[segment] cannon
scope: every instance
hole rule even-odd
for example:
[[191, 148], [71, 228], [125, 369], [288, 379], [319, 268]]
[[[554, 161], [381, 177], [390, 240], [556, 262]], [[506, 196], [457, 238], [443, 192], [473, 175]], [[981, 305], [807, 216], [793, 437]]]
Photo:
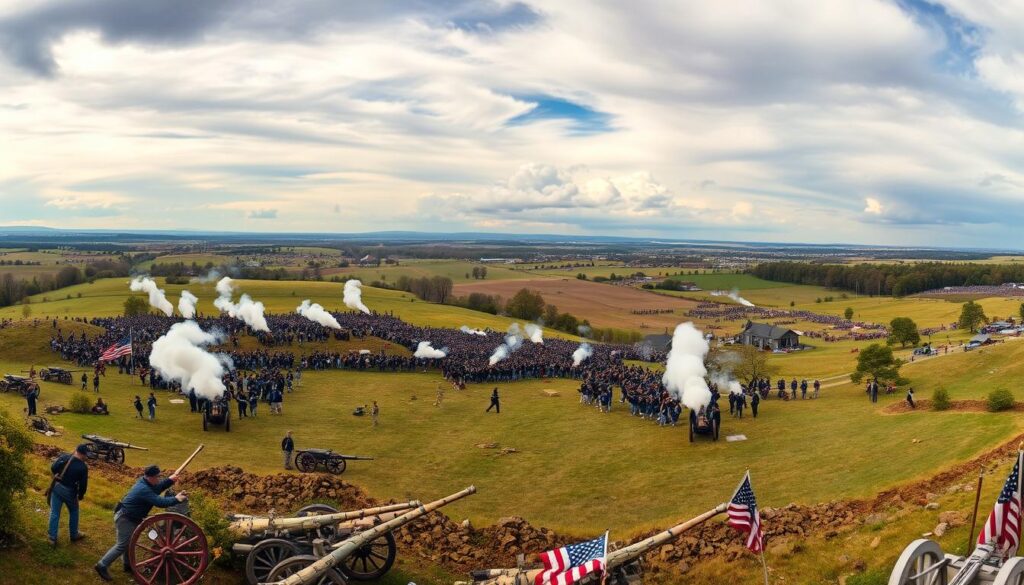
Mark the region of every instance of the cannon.
[[343, 473], [346, 469], [348, 460], [373, 460], [372, 457], [359, 456], [336, 453], [330, 450], [318, 449], [307, 449], [298, 451], [295, 457], [295, 465], [298, 470], [305, 473], [314, 472], [321, 469], [336, 475]]
[[40, 379], [44, 381], [60, 383], [69, 385], [73, 383], [72, 376], [72, 371], [59, 367], [44, 367], [39, 372]]
[[39, 384], [30, 378], [11, 374], [5, 374], [0, 380], [0, 392], [17, 392], [23, 396], [27, 396], [33, 389], [38, 395], [40, 388]]
[[929, 539], [917, 539], [906, 547], [896, 563], [888, 581], [888, 585], [973, 585], [980, 584], [1003, 585], [1024, 585], [1024, 557], [1013, 557], [1002, 563], [990, 545], [978, 545], [969, 557], [945, 554], [937, 542]]
[[230, 405], [227, 399], [222, 396], [213, 400], [205, 400], [203, 404], [202, 418], [203, 430], [207, 431], [211, 425], [223, 425], [225, 432], [230, 432], [230, 416], [231, 410]]
[[82, 438], [92, 443], [92, 447], [89, 451], [88, 457], [92, 459], [100, 459], [119, 464], [123, 464], [125, 459], [125, 449], [132, 449], [148, 451], [148, 448], [138, 446], [118, 441], [118, 440], [93, 434], [82, 434]]
[[721, 413], [717, 403], [711, 402], [702, 413], [691, 409], [690, 413], [689, 436], [689, 441], [694, 442], [695, 435], [703, 435], [711, 437], [713, 441], [717, 441], [719, 437], [721, 418]]
[[340, 566], [379, 539], [396, 529], [448, 504], [473, 494], [477, 491], [473, 485], [464, 490], [424, 505], [327, 547], [320, 539], [314, 545], [314, 554], [296, 556], [285, 559], [271, 570], [267, 582], [279, 585], [304, 585], [323, 584], [344, 585], [346, 580]]
[[[302, 508], [292, 517], [263, 517], [240, 515], [232, 516], [228, 529], [238, 540], [232, 547], [232, 553], [245, 556], [245, 571], [248, 582], [253, 585], [266, 581], [270, 571], [280, 562], [293, 556], [313, 554], [313, 541], [320, 539], [333, 543], [373, 526], [394, 518], [404, 512], [422, 505], [417, 501], [401, 503], [345, 512], [340, 512], [324, 504], [315, 504]], [[357, 581], [376, 580], [389, 571], [397, 556], [397, 544], [389, 532], [355, 555], [343, 570], [348, 578]]]
[[[683, 533], [726, 511], [728, 505], [723, 503], [695, 517], [648, 538], [607, 553], [606, 582], [611, 585], [635, 585], [642, 582], [642, 567], [640, 563], [642, 555], [674, 541]], [[456, 585], [533, 585], [542, 568], [520, 568], [478, 570], [471, 573], [472, 582], [457, 582]]]

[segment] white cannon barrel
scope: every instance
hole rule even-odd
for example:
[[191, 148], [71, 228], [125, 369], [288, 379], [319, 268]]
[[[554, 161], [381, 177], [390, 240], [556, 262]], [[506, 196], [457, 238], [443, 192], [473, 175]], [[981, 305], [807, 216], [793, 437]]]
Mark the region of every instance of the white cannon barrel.
[[278, 518], [256, 517], [247, 517], [233, 521], [228, 528], [235, 536], [243, 538], [267, 532], [287, 532], [291, 533], [315, 530], [319, 528], [394, 512], [404, 511], [421, 506], [421, 501], [410, 501], [402, 503], [344, 512], [313, 515], [302, 517], [284, 517]]

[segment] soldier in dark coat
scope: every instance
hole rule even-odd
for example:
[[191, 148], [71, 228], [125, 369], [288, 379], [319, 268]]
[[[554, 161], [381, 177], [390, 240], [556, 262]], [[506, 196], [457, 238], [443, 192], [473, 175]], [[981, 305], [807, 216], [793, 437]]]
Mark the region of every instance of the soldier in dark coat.
[[485, 412], [489, 412], [492, 408], [496, 409], [496, 414], [500, 414], [500, 403], [499, 392], [497, 387], [495, 387], [492, 392], [490, 399], [490, 404]]
[[57, 545], [59, 522], [62, 508], [67, 506], [69, 514], [69, 529], [71, 543], [80, 540], [85, 536], [78, 531], [79, 517], [79, 503], [86, 495], [88, 480], [88, 468], [86, 460], [89, 449], [89, 444], [80, 444], [73, 453], [62, 455], [55, 460], [51, 466], [51, 471], [55, 480], [50, 496], [50, 513], [48, 531], [48, 540], [53, 547]]
[[758, 393], [754, 392], [751, 397], [751, 408], [752, 416], [756, 419], [757, 417], [759, 404], [761, 399]]

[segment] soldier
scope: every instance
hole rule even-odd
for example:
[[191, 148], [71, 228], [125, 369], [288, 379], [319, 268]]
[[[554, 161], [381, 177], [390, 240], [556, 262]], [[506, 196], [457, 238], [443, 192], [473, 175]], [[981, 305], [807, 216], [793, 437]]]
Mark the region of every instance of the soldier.
[[292, 438], [292, 431], [287, 431], [286, 435], [282, 441], [281, 445], [284, 461], [284, 468], [288, 470], [292, 469], [291, 462], [291, 458], [294, 448], [294, 442]]
[[197, 396], [195, 392], [194, 387], [188, 391], [188, 398], [190, 406], [190, 412], [194, 413], [198, 412], [198, 403]]
[[99, 391], [100, 381], [98, 373], [94, 373], [93, 380], [93, 384], [94, 392], [98, 393]]
[[128, 557], [125, 553], [131, 536], [137, 527], [148, 515], [153, 507], [167, 508], [187, 500], [186, 492], [180, 492], [172, 497], [159, 495], [176, 482], [178, 476], [172, 475], [166, 479], [160, 480], [160, 470], [155, 464], [144, 469], [144, 475], [140, 477], [115, 508], [114, 522], [116, 534], [116, 542], [93, 568], [104, 581], [113, 581], [108, 568], [119, 557], [123, 557], [123, 567], [126, 572], [130, 572]]
[[88, 377], [87, 373], [83, 372], [82, 376], [81, 377], [81, 390], [83, 391], [87, 391]]
[[155, 420], [155, 414], [157, 401], [153, 392], [151, 392], [147, 401], [148, 410], [149, 414], [149, 420]]
[[759, 394], [756, 392], [754, 392], [751, 397], [751, 410], [753, 418], [757, 418], [759, 404], [761, 399]]
[[237, 405], [238, 410], [239, 418], [247, 417], [248, 397], [240, 390], [236, 393], [235, 398]]
[[795, 400], [797, 393], [798, 383], [796, 378], [792, 379], [792, 380], [790, 384], [791, 394], [791, 399]]
[[814, 389], [812, 397], [814, 398], [818, 398], [821, 385], [819, 380], [815, 379], [813, 383], [813, 387]]
[[906, 397], [906, 402], [912, 409], [916, 409], [916, 405], [914, 399], [914, 391], [911, 386], [908, 390]]
[[444, 396], [443, 390], [442, 390], [440, 385], [437, 385], [436, 390], [437, 393], [434, 405], [436, 407], [440, 407], [442, 403]]
[[808, 384], [805, 378], [801, 382], [800, 386], [801, 392], [801, 399], [806, 399], [807, 395]]
[[77, 542], [86, 536], [78, 531], [79, 517], [79, 503], [86, 494], [88, 478], [88, 468], [86, 461], [89, 450], [89, 444], [81, 444], [75, 449], [74, 453], [62, 455], [55, 460], [51, 466], [51, 472], [55, 478], [50, 495], [50, 513], [48, 531], [48, 539], [52, 547], [57, 547], [58, 532], [61, 510], [64, 505], [68, 508], [69, 516], [69, 530], [71, 542]]
[[252, 417], [257, 417], [257, 410], [259, 399], [258, 394], [254, 391], [250, 391], [248, 395], [249, 410]]
[[495, 387], [492, 392], [490, 399], [490, 404], [485, 412], [489, 412], [492, 408], [496, 408], [496, 414], [500, 414], [500, 406], [499, 391], [497, 387]]
[[136, 395], [133, 402], [133, 406], [137, 412], [137, 418], [143, 419], [143, 404], [141, 398], [137, 395]]
[[379, 411], [380, 411], [378, 403], [374, 400], [372, 403], [373, 405], [371, 411], [372, 424], [375, 428], [379, 423]]
[[869, 385], [870, 389], [870, 398], [872, 403], [877, 403], [878, 399], [879, 386], [878, 385], [877, 380], [873, 380]]
[[39, 389], [37, 385], [31, 389], [26, 395], [27, 406], [27, 410], [28, 416], [32, 416], [36, 415], [37, 405], [37, 400], [39, 393]]

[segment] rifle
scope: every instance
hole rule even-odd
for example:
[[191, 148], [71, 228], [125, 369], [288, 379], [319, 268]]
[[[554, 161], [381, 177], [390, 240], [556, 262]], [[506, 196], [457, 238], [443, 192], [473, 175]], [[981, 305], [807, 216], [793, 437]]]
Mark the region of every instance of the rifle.
[[74, 457], [74, 453], [70, 453], [66, 462], [61, 472], [53, 476], [48, 487], [44, 492], [44, 497], [49, 500], [56, 483], [62, 479]]

